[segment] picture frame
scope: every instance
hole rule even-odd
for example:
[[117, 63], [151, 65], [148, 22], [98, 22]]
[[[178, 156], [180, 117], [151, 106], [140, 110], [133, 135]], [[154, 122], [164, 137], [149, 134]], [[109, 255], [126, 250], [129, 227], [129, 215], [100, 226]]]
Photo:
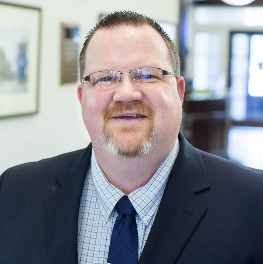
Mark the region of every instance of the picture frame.
[[14, 116], [32, 114], [37, 113], [38, 109], [39, 72], [40, 31], [41, 21], [41, 10], [40, 8], [0, 2], [0, 118]]
[[77, 82], [79, 78], [78, 69], [79, 45], [80, 41], [79, 30], [79, 26], [76, 24], [61, 23], [61, 74], [60, 83], [63, 84], [68, 84]]

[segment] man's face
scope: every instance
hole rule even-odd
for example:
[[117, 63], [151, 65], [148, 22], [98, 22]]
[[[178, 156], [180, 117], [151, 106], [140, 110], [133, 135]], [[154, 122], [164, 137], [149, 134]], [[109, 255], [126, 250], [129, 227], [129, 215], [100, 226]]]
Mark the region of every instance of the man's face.
[[128, 72], [136, 68], [153, 67], [157, 67], [173, 72], [168, 49], [164, 41], [157, 31], [147, 25], [138, 27], [124, 25], [126, 26], [118, 26], [111, 29], [101, 29], [97, 31], [91, 40], [86, 52], [86, 65], [83, 78], [93, 72], [105, 70], [115, 70], [123, 72], [122, 77], [122, 81], [118, 86], [102, 88], [93, 87], [87, 82], [78, 86], [78, 94], [79, 100], [82, 106], [82, 113], [85, 125], [90, 135], [95, 153], [103, 148], [108, 150], [112, 155], [129, 157], [129, 158], [142, 156], [147, 154], [153, 150], [158, 154], [167, 151], [171, 151], [177, 137], [182, 117], [182, 103], [184, 91], [184, 82], [182, 78], [177, 79], [172, 76], [164, 76], [163, 81], [144, 85], [137, 85], [132, 81]]

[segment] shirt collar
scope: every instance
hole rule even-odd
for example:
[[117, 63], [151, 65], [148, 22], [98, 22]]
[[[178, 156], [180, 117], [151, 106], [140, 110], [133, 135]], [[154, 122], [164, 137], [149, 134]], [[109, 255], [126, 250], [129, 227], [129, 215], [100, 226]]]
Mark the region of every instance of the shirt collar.
[[[158, 169], [150, 180], [147, 184], [132, 192], [128, 196], [136, 211], [139, 216], [146, 226], [148, 225], [158, 208], [170, 173], [179, 150], [179, 140], [177, 139], [174, 147], [169, 155], [163, 163]], [[98, 194], [98, 199], [100, 210], [104, 218], [106, 223], [115, 206], [119, 199], [125, 195], [123, 192], [111, 184], [109, 182], [100, 168], [97, 162], [93, 151], [92, 150], [91, 164], [91, 168], [93, 181]]]
[[96, 189], [98, 194], [97, 196], [100, 209], [105, 221], [107, 222], [110, 215], [119, 199], [125, 195], [123, 192], [111, 184], [109, 182], [100, 168], [96, 160], [94, 153], [94, 151], [92, 151], [91, 164], [92, 178]]

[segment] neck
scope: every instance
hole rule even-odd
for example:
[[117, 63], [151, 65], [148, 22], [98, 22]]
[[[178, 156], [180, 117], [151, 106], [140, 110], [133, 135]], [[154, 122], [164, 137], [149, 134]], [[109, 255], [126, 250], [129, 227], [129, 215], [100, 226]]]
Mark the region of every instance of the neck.
[[119, 189], [127, 195], [146, 184], [147, 184], [157, 170], [169, 155], [171, 151], [173, 146], [169, 149], [162, 155], [153, 150], [148, 154], [142, 157], [137, 158], [133, 158], [115, 157], [104, 149], [98, 152], [94, 149], [95, 156], [98, 163], [101, 169], [106, 177], [110, 183]]

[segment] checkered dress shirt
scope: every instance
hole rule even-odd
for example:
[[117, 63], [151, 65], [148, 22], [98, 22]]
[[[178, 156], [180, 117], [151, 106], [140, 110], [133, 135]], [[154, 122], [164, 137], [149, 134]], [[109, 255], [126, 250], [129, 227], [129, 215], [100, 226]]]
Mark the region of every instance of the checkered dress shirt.
[[[125, 194], [117, 188], [110, 184], [101, 170], [92, 151], [91, 165], [88, 170], [84, 185], [79, 209], [78, 230], [78, 264], [86, 263], [101, 264], [107, 262], [112, 230], [118, 214], [114, 208], [119, 199]], [[136, 211], [136, 219], [138, 234], [138, 258], [140, 257], [151, 228], [162, 197], [169, 175], [179, 150], [179, 142], [177, 140], [175, 145], [168, 157], [158, 169], [147, 184], [132, 192], [128, 196]]]

